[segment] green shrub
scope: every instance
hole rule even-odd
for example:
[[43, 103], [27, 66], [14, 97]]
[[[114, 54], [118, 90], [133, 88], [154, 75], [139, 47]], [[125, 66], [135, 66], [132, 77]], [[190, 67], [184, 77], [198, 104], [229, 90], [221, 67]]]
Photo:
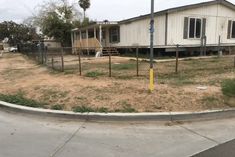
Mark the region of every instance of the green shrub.
[[63, 110], [64, 106], [62, 105], [54, 105], [50, 108], [53, 110]]
[[86, 106], [75, 106], [77, 107], [73, 107], [73, 112], [86, 113], [93, 112], [95, 111], [91, 108]]
[[135, 69], [136, 67], [136, 65], [134, 64], [118, 64], [116, 65], [112, 65], [112, 69], [115, 70], [124, 70]]
[[100, 76], [103, 76], [104, 74], [104, 73], [96, 71], [91, 71], [93, 72], [89, 72], [84, 75], [87, 77], [96, 78]]
[[130, 106], [132, 105], [125, 105], [124, 107], [123, 105], [123, 109], [122, 112], [127, 113], [133, 113], [137, 111], [135, 109]]
[[231, 97], [235, 97], [235, 79], [227, 79], [229, 80], [224, 80], [222, 83], [222, 91], [225, 96]]
[[115, 110], [115, 112], [131, 113], [133, 113], [138, 112], [133, 108], [132, 108], [131, 104], [130, 104], [126, 101], [121, 101], [117, 103], [119, 104], [123, 107], [120, 109]]
[[38, 102], [34, 100], [26, 98], [20, 93], [16, 93], [18, 94], [10, 95], [0, 94], [0, 100], [3, 101], [10, 103], [16, 104], [18, 105], [31, 107], [38, 108], [44, 108], [47, 104], [42, 102]]
[[107, 108], [103, 107], [99, 108], [98, 109], [97, 107], [96, 112], [103, 113], [108, 113], [109, 111]]

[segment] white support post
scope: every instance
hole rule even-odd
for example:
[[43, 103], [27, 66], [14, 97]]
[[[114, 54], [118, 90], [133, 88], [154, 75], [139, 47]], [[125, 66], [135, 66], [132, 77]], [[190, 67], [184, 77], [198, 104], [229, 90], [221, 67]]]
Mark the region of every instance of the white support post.
[[72, 54], [74, 54], [75, 53], [74, 48], [75, 47], [74, 40], [74, 32], [72, 30], [71, 35], [71, 40], [72, 50]]
[[74, 32], [72, 30], [71, 35], [71, 42], [73, 48], [74, 46]]
[[96, 28], [94, 28], [94, 38], [96, 39], [97, 38], [96, 35]]
[[79, 33], [80, 41], [82, 40], [82, 33], [80, 29]]
[[102, 25], [100, 25], [99, 28], [99, 39], [101, 45], [102, 43]]
[[101, 52], [103, 52], [102, 37], [103, 39], [102, 34], [102, 25], [100, 25], [99, 28], [99, 39], [101, 47]]

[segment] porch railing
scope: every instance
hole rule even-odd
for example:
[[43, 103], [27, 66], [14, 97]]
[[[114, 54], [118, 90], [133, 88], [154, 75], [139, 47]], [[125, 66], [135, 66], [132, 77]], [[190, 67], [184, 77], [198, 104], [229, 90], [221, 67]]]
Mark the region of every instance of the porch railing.
[[80, 48], [82, 50], [89, 50], [102, 51], [102, 46], [100, 42], [95, 38], [87, 38], [89, 39], [75, 40], [74, 48], [75, 47]]

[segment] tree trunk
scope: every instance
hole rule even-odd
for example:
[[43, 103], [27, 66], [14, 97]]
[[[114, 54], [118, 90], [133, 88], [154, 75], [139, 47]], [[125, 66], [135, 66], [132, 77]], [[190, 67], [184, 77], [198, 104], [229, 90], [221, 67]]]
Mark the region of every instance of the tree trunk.
[[84, 9], [84, 17], [83, 21], [85, 21], [86, 16], [85, 13], [86, 11]]

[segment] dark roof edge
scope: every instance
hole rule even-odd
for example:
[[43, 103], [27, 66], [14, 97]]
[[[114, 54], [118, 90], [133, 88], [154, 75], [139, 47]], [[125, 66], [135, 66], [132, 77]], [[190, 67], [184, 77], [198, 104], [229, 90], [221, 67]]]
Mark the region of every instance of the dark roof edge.
[[[230, 8], [235, 10], [235, 5], [233, 3], [229, 2], [226, 0], [214, 0], [212, 1], [205, 2], [194, 4], [192, 4], [184, 6], [177, 7], [164, 10], [157, 12], [155, 12], [155, 16], [164, 15], [162, 14], [177, 12], [175, 11], [180, 11], [194, 8], [198, 8], [198, 7], [211, 5], [218, 4], [222, 4]], [[120, 21], [118, 22], [121, 24], [132, 22], [138, 20], [140, 20], [146, 18], [150, 16], [150, 14], [145, 14], [147, 15], [143, 15], [136, 17], [135, 17], [128, 19]]]

